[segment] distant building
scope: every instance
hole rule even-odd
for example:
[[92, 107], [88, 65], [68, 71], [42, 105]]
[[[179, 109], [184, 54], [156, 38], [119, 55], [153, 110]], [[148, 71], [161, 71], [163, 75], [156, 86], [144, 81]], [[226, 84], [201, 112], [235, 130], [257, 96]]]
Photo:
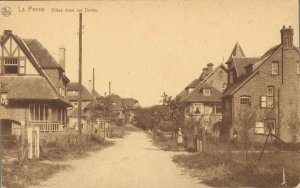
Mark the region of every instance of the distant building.
[[[78, 109], [79, 93], [79, 89], [80, 87], [78, 82], [72, 82], [67, 85], [67, 95], [71, 102], [73, 106], [73, 109], [69, 110], [68, 113], [68, 127], [70, 128], [74, 128], [76, 131], [78, 128], [78, 124], [77, 126], [78, 120]], [[85, 129], [87, 125], [87, 119], [90, 114], [90, 109], [92, 105], [92, 103], [101, 98], [101, 96], [96, 90], [88, 89], [83, 85], [82, 84], [81, 91], [81, 122], [83, 126], [83, 129]]]
[[208, 118], [213, 119], [214, 123], [220, 121], [222, 117], [222, 94], [223, 90], [227, 87], [227, 70], [223, 64], [220, 65], [214, 69], [212, 63], [208, 63], [207, 67], [203, 68], [203, 72], [201, 74], [198, 79], [193, 80], [185, 89], [185, 90], [178, 95], [179, 101], [186, 103], [185, 116], [188, 120], [191, 116], [195, 120], [208, 120]]
[[139, 107], [139, 104], [137, 100], [132, 98], [123, 98], [122, 100], [122, 104], [124, 111], [123, 109], [124, 114], [127, 114], [124, 116], [129, 116], [124, 118], [128, 118], [128, 121], [131, 122], [132, 122], [133, 119], [135, 114], [134, 115], [135, 110]]
[[[282, 27], [281, 32], [281, 43], [271, 48], [263, 55], [259, 58], [250, 58], [245, 56], [240, 46], [237, 43], [227, 62], [229, 72], [228, 79], [229, 84], [223, 95], [223, 118], [224, 128], [223, 133], [227, 138], [231, 138], [235, 132], [240, 138], [242, 135], [241, 131], [246, 125], [251, 124], [248, 133], [252, 141], [264, 142], [270, 130], [274, 135], [287, 142], [291, 141], [295, 134], [300, 134], [296, 129], [291, 128], [291, 124], [296, 123], [299, 128], [300, 112], [300, 99], [299, 101], [300, 83], [299, 49], [293, 45], [293, 28]], [[252, 115], [250, 112], [254, 112], [254, 117], [247, 122], [243, 122], [243, 117], [242, 112], [248, 113], [246, 117]]]

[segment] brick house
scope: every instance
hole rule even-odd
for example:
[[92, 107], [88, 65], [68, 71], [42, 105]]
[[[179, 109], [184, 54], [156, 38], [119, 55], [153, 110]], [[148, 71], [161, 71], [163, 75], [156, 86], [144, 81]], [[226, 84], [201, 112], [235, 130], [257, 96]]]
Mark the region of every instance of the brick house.
[[214, 120], [214, 122], [220, 121], [222, 117], [221, 109], [222, 107], [222, 93], [227, 86], [227, 70], [223, 64], [220, 65], [214, 69], [212, 63], [209, 63], [203, 70], [199, 78], [192, 81], [179, 96], [181, 102], [183, 102], [187, 105], [185, 111], [185, 115], [186, 119], [192, 117], [196, 120], [204, 119], [206, 120], [209, 118]]
[[0, 38], [1, 47], [0, 66], [0, 90], [1, 98], [0, 113], [1, 127], [4, 131], [3, 134], [14, 135], [20, 135], [21, 131], [26, 136], [25, 127], [34, 130], [38, 127], [41, 135], [46, 134], [63, 132], [65, 130], [67, 107], [72, 106], [65, 94], [65, 88], [69, 80], [65, 75], [64, 67], [57, 63], [55, 59], [51, 55], [36, 39], [22, 39], [16, 35], [10, 30], [4, 30], [4, 34]]
[[[224, 129], [222, 132], [226, 138], [231, 138], [235, 132], [239, 139], [242, 134], [241, 131], [247, 128], [249, 137], [253, 141], [262, 142], [266, 140], [266, 135], [270, 131], [278, 137], [286, 142], [290, 142], [294, 134], [297, 134], [296, 129], [292, 130], [291, 126], [296, 120], [299, 128], [300, 106], [299, 100], [300, 80], [299, 49], [293, 45], [293, 28], [284, 26], [281, 30], [281, 43], [271, 48], [263, 55], [259, 58], [250, 58], [245, 56], [240, 46], [237, 43], [226, 64], [228, 65], [228, 86], [223, 95], [223, 121]], [[242, 121], [247, 120], [248, 122]]]

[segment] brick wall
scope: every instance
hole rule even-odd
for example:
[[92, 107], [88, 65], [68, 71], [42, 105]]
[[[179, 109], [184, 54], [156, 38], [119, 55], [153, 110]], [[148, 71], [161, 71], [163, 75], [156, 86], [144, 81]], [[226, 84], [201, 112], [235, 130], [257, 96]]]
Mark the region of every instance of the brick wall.
[[[290, 141], [291, 136], [288, 130], [288, 126], [287, 126], [291, 111], [296, 109], [297, 105], [299, 108], [299, 98], [298, 94], [300, 90], [298, 86], [300, 76], [296, 74], [296, 63], [299, 59], [299, 55], [294, 49], [286, 50], [285, 49], [282, 57], [282, 48], [279, 48], [259, 69], [259, 73], [244, 85], [234, 94], [233, 99], [234, 112], [235, 120], [238, 119], [237, 115], [239, 111], [240, 103], [240, 96], [251, 96], [251, 107], [257, 109], [256, 117], [256, 121], [261, 121], [263, 122], [267, 119], [275, 119], [276, 123], [275, 134], [285, 141]], [[274, 98], [274, 108], [268, 109], [260, 108], [260, 96], [266, 95], [268, 86], [274, 86], [275, 97]], [[271, 75], [272, 65], [272, 61], [279, 61], [279, 75]], [[257, 141], [261, 141], [265, 140], [265, 136], [259, 135], [254, 134], [254, 129], [250, 131], [252, 139]], [[282, 77], [283, 79], [283, 86], [282, 83]]]

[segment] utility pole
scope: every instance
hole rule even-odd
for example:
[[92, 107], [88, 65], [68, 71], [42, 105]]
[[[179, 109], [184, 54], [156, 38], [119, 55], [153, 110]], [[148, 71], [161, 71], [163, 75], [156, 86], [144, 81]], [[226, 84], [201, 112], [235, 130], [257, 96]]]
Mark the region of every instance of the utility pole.
[[81, 103], [82, 85], [82, 13], [79, 13], [79, 64], [78, 75], [79, 83], [78, 100], [78, 127], [79, 143], [81, 144], [82, 127], [81, 120]]

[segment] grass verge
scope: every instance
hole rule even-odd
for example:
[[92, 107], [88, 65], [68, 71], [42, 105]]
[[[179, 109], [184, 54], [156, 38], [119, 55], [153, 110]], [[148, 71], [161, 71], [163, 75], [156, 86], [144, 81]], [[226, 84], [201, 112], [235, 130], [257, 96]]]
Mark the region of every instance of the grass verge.
[[201, 180], [204, 183], [210, 186], [219, 187], [280, 187], [283, 180], [283, 167], [284, 169], [288, 188], [289, 187], [297, 186], [300, 181], [300, 154], [296, 152], [288, 152], [266, 153], [261, 161], [257, 160], [260, 154], [254, 153], [248, 154], [247, 161], [246, 163], [244, 153], [238, 152], [234, 153], [225, 152], [221, 153], [202, 153], [187, 155], [180, 155], [174, 156], [173, 161], [180, 164], [189, 169], [197, 169], [197, 175]]
[[3, 185], [8, 188], [24, 188], [28, 186], [35, 185], [39, 185], [40, 182], [47, 179], [53, 175], [54, 174], [62, 170], [69, 168], [69, 166], [67, 165], [63, 165], [42, 163], [41, 161], [26, 161], [22, 164], [20, 164], [16, 161], [15, 161], [3, 164], [2, 175], [3, 173]]

